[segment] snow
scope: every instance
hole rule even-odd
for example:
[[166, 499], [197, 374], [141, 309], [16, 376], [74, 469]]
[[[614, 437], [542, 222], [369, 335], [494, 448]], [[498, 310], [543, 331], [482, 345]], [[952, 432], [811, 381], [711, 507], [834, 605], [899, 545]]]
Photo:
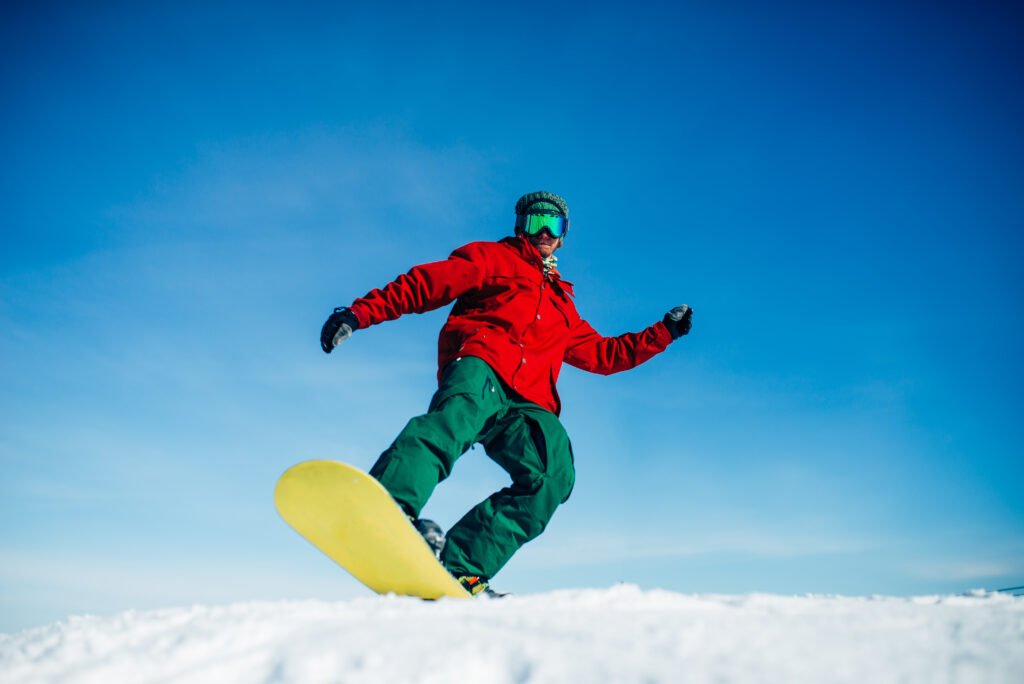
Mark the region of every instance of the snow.
[[369, 597], [339, 602], [311, 601], [258, 602], [122, 613], [111, 617], [85, 616], [0, 637], [0, 681], [10, 684], [25, 682], [245, 682], [346, 682], [462, 682], [485, 683], [566, 682], [991, 682], [1024, 682], [1024, 598], [992, 593], [904, 598], [874, 597], [747, 595], [691, 595], [619, 585], [603, 590], [571, 590], [498, 599], [424, 601], [396, 596]]

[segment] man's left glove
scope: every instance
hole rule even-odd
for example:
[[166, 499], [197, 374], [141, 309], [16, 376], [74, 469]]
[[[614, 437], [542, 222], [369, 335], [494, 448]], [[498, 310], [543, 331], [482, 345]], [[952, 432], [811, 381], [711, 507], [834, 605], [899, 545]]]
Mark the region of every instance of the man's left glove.
[[359, 321], [349, 308], [343, 307], [334, 310], [325, 323], [321, 332], [321, 345], [324, 352], [328, 354], [336, 347], [351, 336], [352, 332], [359, 329]]
[[674, 308], [666, 314], [663, 320], [671, 335], [673, 340], [686, 334], [690, 331], [692, 323], [692, 316], [693, 310], [685, 304]]

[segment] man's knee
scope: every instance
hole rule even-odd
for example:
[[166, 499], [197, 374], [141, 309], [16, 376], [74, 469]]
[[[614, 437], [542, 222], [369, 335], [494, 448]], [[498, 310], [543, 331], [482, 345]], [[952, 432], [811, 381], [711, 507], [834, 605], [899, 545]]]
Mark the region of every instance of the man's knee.
[[553, 478], [553, 489], [557, 496], [559, 503], [563, 503], [568, 500], [574, 487], [575, 478], [575, 474], [573, 466], [570, 460], [568, 468], [556, 474]]
[[575, 478], [574, 457], [571, 443], [564, 428], [555, 416], [550, 415], [544, 417], [537, 421], [543, 436], [543, 445], [538, 445], [544, 449], [545, 471], [542, 476], [546, 482], [546, 487], [556, 496], [559, 503], [565, 502], [569, 497], [574, 486]]

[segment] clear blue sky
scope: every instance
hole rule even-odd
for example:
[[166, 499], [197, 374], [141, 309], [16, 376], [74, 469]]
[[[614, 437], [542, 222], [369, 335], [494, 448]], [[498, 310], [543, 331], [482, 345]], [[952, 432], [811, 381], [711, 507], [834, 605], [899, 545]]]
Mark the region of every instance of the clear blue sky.
[[[360, 3], [290, 6], [253, 3], [17, 3], [0, 14], [0, 207], [0, 629], [18, 629], [78, 613], [240, 600], [364, 595], [364, 590], [286, 527], [272, 507], [275, 478], [296, 461], [330, 457], [368, 468], [410, 417], [424, 411], [433, 389], [439, 311], [360, 331], [330, 358], [318, 349], [319, 326], [330, 311], [422, 262], [441, 259], [460, 244], [510, 234], [518, 195], [544, 188], [567, 198], [574, 226], [559, 261], [584, 317], [606, 335], [641, 329], [683, 301], [695, 307], [693, 333], [638, 370], [605, 378], [566, 368], [560, 385], [578, 466], [577, 489], [544, 534], [513, 559], [494, 584], [517, 593], [627, 581], [689, 592], [812, 592], [914, 594], [1024, 584], [1024, 432], [1021, 427], [1024, 156], [1021, 8], [1010, 3], [765, 3], [405, 4]], [[505, 480], [479, 447], [464, 458], [424, 511], [447, 526]]]

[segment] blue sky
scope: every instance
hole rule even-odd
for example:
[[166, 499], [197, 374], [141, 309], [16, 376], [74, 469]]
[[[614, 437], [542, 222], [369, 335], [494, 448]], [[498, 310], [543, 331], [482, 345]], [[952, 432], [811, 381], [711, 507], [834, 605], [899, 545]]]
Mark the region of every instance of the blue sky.
[[[574, 223], [559, 268], [578, 287], [577, 308], [604, 335], [642, 329], [683, 301], [695, 308], [693, 333], [645, 366], [607, 378], [565, 368], [560, 385], [578, 468], [577, 488], [542, 537], [521, 550], [494, 583], [514, 593], [626, 581], [690, 592], [915, 594], [1024, 584], [1021, 271], [1024, 170], [1021, 10], [998, 3], [857, 3], [807, 8], [801, 4], [690, 3], [453, 5], [330, 3], [305, 5], [36, 3], [5, 6], [0, 24], [2, 239], [0, 285], [0, 630], [20, 629], [79, 613], [255, 599], [348, 597], [366, 591], [299, 538], [275, 514], [271, 493], [278, 474], [302, 459], [333, 458], [368, 468], [410, 417], [424, 411], [433, 390], [439, 311], [362, 331], [328, 358], [316, 341], [325, 314], [419, 263], [441, 259], [462, 243], [510, 234], [518, 195], [543, 188], [566, 197]], [[506, 479], [477, 447], [438, 489], [425, 512], [447, 526]]]

